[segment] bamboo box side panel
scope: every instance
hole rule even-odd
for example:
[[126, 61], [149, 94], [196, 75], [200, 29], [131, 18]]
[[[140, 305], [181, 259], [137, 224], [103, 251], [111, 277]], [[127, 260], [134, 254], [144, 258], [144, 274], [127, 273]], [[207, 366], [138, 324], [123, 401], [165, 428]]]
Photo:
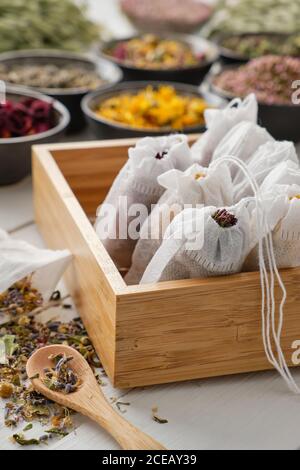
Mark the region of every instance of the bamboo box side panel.
[[127, 156], [128, 146], [120, 147], [95, 148], [87, 149], [83, 148], [71, 150], [55, 150], [50, 153], [57, 163], [59, 168], [84, 211], [90, 218], [94, 218], [99, 205], [105, 198], [116, 176], [127, 160]]
[[[177, 287], [172, 283], [165, 283], [171, 287], [156, 291], [140, 292], [120, 298], [117, 311], [116, 354], [116, 385], [120, 387], [139, 386], [265, 370], [274, 368], [267, 360], [262, 341], [261, 301], [260, 281], [258, 273], [245, 273], [226, 277], [195, 281], [177, 281]], [[294, 365], [291, 359], [294, 352], [292, 345], [295, 340], [300, 340], [300, 292], [299, 288], [300, 278], [300, 268], [292, 268], [282, 272], [288, 295], [285, 309], [284, 324], [282, 334], [282, 346], [289, 365]], [[281, 293], [278, 288], [276, 292], [277, 301], [281, 300]]]
[[125, 285], [123, 280], [98, 239], [96, 234], [57, 167], [50, 153], [45, 149], [34, 148], [33, 170], [35, 218], [41, 232], [49, 247], [55, 249], [69, 249], [73, 257], [72, 263], [66, 274], [67, 285], [81, 314], [83, 321], [96, 348], [105, 369], [112, 381], [114, 380], [115, 366], [115, 352], [116, 342], [115, 338], [116, 306], [116, 300], [115, 289], [121, 288]]

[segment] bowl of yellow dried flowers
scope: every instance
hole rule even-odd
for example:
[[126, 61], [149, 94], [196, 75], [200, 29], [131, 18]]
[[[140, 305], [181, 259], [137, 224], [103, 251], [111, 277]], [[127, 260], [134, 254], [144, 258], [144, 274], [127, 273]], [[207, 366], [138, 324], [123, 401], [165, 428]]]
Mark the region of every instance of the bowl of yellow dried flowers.
[[96, 136], [103, 139], [137, 137], [152, 135], [161, 135], [174, 132], [197, 133], [205, 129], [204, 112], [207, 108], [219, 106], [219, 100], [209, 102], [202, 96], [197, 87], [180, 83], [156, 82], [140, 82], [125, 82], [117, 85], [108, 90], [98, 90], [85, 96], [82, 101], [82, 108], [90, 125]]
[[159, 80], [195, 84], [199, 84], [208, 72], [211, 66], [219, 58], [219, 50], [216, 44], [198, 36], [168, 33], [170, 34], [143, 34], [119, 39], [115, 39], [102, 44], [100, 52], [103, 57], [117, 65], [122, 69], [125, 80]]

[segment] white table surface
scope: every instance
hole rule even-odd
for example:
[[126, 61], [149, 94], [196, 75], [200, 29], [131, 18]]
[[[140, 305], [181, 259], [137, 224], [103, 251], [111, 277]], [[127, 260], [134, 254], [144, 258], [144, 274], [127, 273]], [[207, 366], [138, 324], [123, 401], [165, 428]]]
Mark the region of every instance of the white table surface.
[[[113, 390], [109, 383], [103, 389], [108, 397], [122, 396], [122, 401], [130, 402], [125, 416], [130, 421], [160, 441], [169, 449], [297, 449], [300, 445], [299, 421], [300, 397], [289, 393], [277, 373], [272, 372], [254, 373], [215, 379], [202, 380], [124, 391]], [[7, 187], [0, 187], [0, 227], [12, 233], [14, 237], [26, 240], [39, 246], [44, 245], [35, 225], [32, 204], [32, 194], [31, 179], [28, 178], [18, 184]], [[118, 449], [113, 439], [86, 418], [80, 417], [78, 428], [68, 436], [44, 448], [47, 449]], [[127, 21], [119, 15], [115, 0], [90, 0], [91, 12], [92, 16], [109, 24], [110, 28], [120, 35], [129, 33], [131, 29]], [[18, 448], [9, 442], [7, 430], [0, 424], [0, 448]], [[158, 424], [151, 419], [151, 408], [158, 405], [160, 415], [168, 419], [169, 424]], [[300, 384], [300, 370], [293, 373]]]

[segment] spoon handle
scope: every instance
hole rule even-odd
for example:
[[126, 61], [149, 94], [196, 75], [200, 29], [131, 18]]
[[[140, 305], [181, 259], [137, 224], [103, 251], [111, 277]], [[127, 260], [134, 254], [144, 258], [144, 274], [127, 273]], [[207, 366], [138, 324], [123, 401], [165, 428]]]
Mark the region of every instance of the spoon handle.
[[101, 394], [91, 391], [78, 411], [87, 416], [96, 422], [110, 434], [120, 445], [122, 449], [129, 450], [164, 450], [165, 448], [157, 441], [134, 426], [118, 414]]

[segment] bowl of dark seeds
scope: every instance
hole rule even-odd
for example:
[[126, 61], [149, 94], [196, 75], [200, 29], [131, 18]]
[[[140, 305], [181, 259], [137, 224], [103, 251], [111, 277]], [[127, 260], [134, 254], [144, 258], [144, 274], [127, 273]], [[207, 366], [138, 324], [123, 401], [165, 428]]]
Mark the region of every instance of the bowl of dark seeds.
[[86, 55], [68, 52], [52, 50], [27, 50], [23, 51], [16, 51], [0, 54], [0, 80], [10, 85], [20, 85], [50, 96], [62, 102], [69, 110], [71, 117], [71, 122], [68, 130], [74, 132], [84, 127], [85, 121], [80, 105], [81, 100], [87, 93], [100, 88], [108, 88], [121, 80], [123, 75], [121, 69], [115, 64], [101, 58], [94, 58]]

